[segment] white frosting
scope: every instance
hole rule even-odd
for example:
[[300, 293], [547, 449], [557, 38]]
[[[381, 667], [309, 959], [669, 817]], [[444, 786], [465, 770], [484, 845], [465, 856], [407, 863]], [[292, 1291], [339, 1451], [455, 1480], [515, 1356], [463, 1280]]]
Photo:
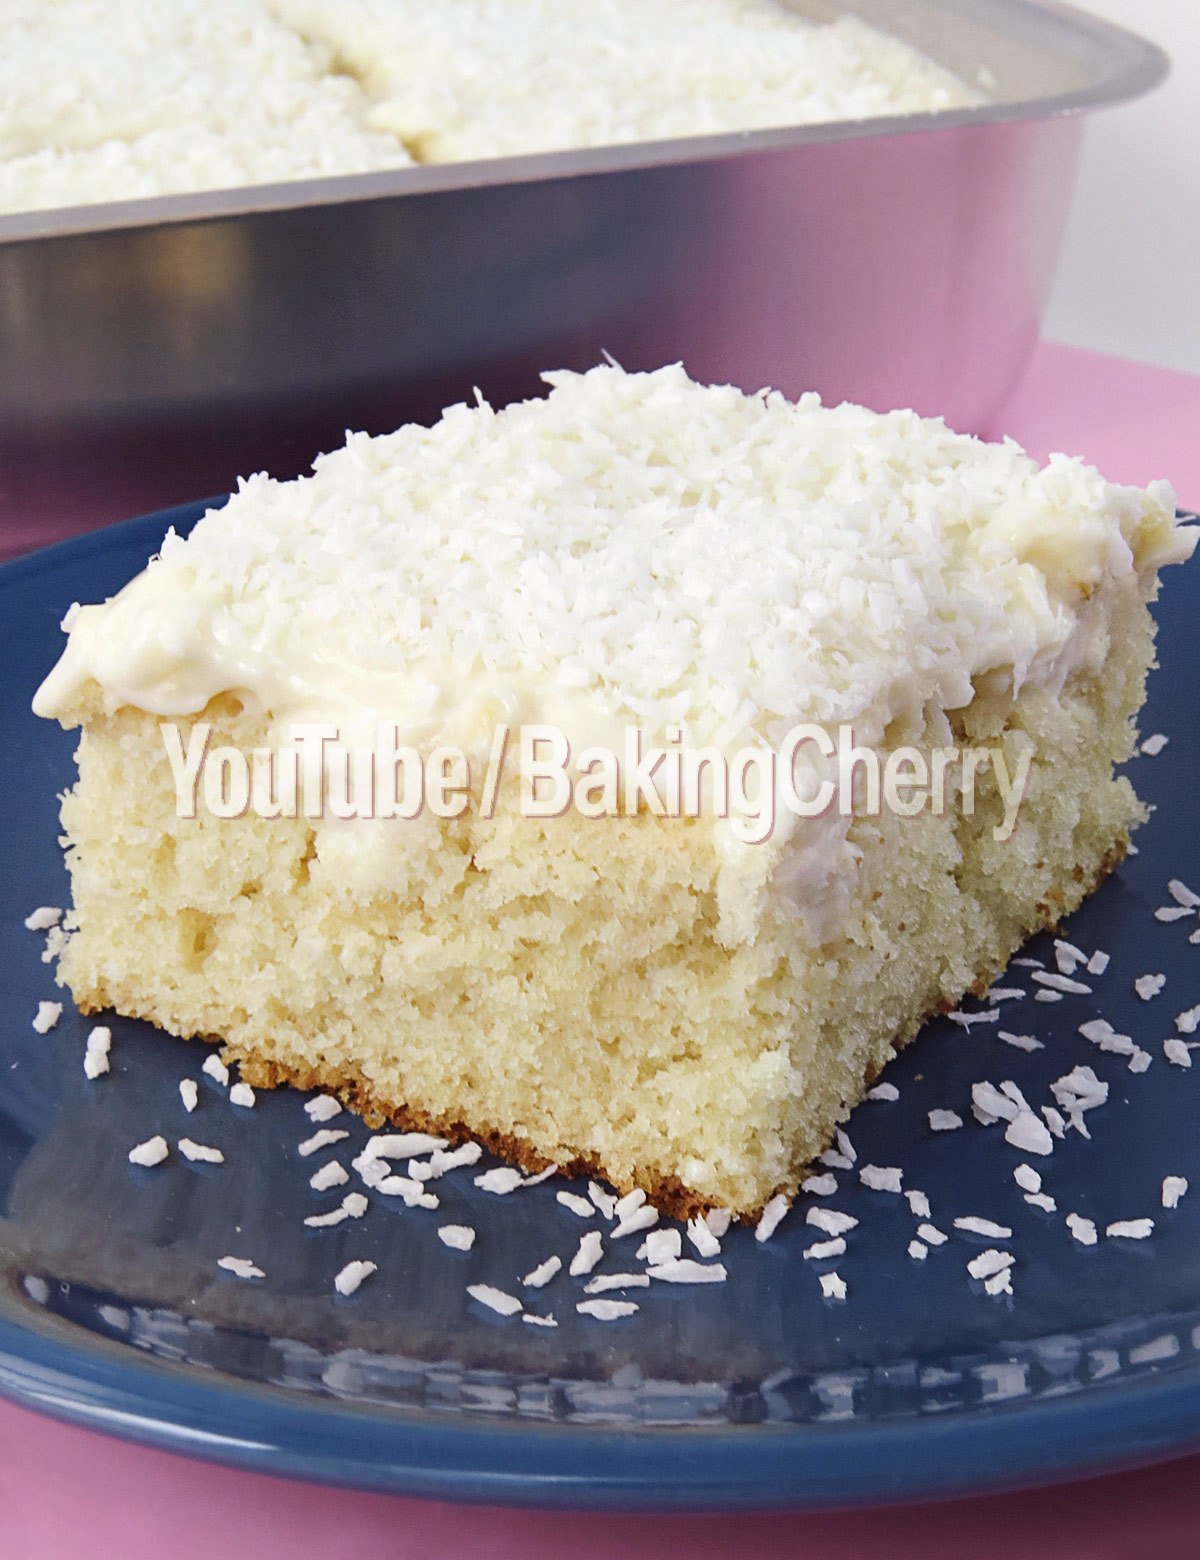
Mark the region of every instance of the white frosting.
[[[164, 716], [196, 714], [218, 693], [233, 691], [277, 722], [335, 721], [348, 741], [394, 718], [405, 742], [487, 754], [494, 723], [538, 720], [562, 726], [574, 742], [618, 746], [627, 723], [657, 734], [679, 722], [690, 742], [731, 751], [756, 741], [776, 745], [797, 722], [853, 723], [857, 742], [878, 743], [893, 722], [966, 706], [980, 677], [1017, 688], [1033, 679], [1056, 691], [1075, 667], [1103, 664], [1113, 603], [1149, 589], [1154, 570], [1190, 555], [1195, 535], [1177, 526], [1169, 487], [1114, 487], [1081, 462], [1056, 456], [1043, 471], [1013, 444], [987, 445], [908, 412], [887, 414], [693, 384], [677, 366], [642, 376], [603, 366], [585, 375], [549, 374], [550, 396], [496, 412], [486, 405], [452, 407], [432, 430], [411, 425], [385, 437], [352, 436], [344, 448], [317, 461], [312, 477], [285, 483], [255, 476], [184, 540], [171, 534], [147, 569], [113, 599], [74, 614], [64, 655], [36, 694], [35, 711], [71, 723], [87, 693]], [[800, 895], [814, 901], [853, 866], [842, 820], [813, 822], [791, 869]]]

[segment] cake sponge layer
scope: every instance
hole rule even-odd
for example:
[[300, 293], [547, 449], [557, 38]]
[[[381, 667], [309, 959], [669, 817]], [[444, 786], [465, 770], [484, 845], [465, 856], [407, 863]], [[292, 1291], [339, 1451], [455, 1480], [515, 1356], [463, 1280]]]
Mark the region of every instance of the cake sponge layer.
[[[692, 821], [651, 818], [530, 820], [503, 806], [496, 817], [368, 825], [396, 831], [393, 891], [352, 891], [328, 834], [323, 855], [311, 824], [297, 820], [179, 818], [157, 718], [128, 708], [88, 722], [79, 750], [80, 780], [64, 804], [76, 909], [60, 972], [82, 1006], [137, 1014], [177, 1034], [219, 1039], [252, 1083], [296, 1082], [337, 1092], [369, 1116], [480, 1137], [528, 1165], [584, 1166], [679, 1212], [716, 1204], [748, 1214], [779, 1188], [790, 1190], [877, 1073], [927, 1016], [986, 984], [1030, 931], [1057, 923], [1121, 856], [1139, 805], [1111, 766], [1131, 750], [1131, 721], [1150, 654], [1149, 615], [1140, 607], [1104, 677], [1052, 699], [1036, 688], [976, 721], [975, 738], [1036, 745], [1026, 795], [1011, 839], [995, 841], [1001, 801], [984, 784], [975, 816], [856, 819], [850, 833], [862, 859], [836, 938], [817, 944], [785, 902], [766, 900], [752, 934], [731, 947], [721, 941], [713, 832]], [[261, 721], [222, 699], [206, 710], [218, 740], [251, 750], [265, 739]]]

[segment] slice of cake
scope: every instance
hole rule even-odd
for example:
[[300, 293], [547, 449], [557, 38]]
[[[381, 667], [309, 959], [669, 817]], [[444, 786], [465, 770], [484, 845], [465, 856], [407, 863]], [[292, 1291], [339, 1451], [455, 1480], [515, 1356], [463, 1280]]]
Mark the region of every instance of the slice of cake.
[[[220, 1043], [254, 1085], [289, 1081], [337, 1092], [373, 1120], [478, 1137], [527, 1166], [585, 1167], [679, 1212], [713, 1204], [747, 1214], [796, 1182], [888, 1059], [932, 1015], [987, 984], [1025, 937], [1071, 911], [1121, 858], [1140, 803], [1114, 767], [1130, 754], [1152, 648], [1157, 570], [1191, 554], [1168, 488], [1113, 487], [1082, 463], [1056, 456], [1044, 471], [1012, 445], [987, 445], [915, 416], [695, 385], [678, 366], [638, 376], [607, 367], [550, 377], [549, 397], [504, 409], [456, 406], [436, 426], [350, 440], [298, 482], [252, 478], [109, 602], [71, 612], [67, 649], [37, 694], [36, 711], [81, 729], [78, 782], [62, 805], [74, 894], [59, 974], [84, 1011], [109, 1008]], [[657, 745], [666, 755], [649, 782], [635, 771]]]

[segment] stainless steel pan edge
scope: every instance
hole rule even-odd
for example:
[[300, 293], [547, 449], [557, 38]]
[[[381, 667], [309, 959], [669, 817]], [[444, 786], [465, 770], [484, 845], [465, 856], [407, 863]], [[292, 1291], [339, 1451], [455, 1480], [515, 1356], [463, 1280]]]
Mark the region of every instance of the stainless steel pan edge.
[[1074, 55], [1082, 72], [1078, 84], [1025, 95], [1027, 86], [979, 106], [942, 112], [867, 119], [428, 166], [0, 215], [0, 243], [340, 203], [563, 178], [709, 160], [863, 137], [877, 138], [1078, 113], [1103, 108], [1143, 95], [1165, 80], [1171, 64], [1163, 49], [1136, 34], [1056, 0], [841, 0], [826, 6], [819, 0], [793, 0], [795, 9], [856, 14], [910, 40], [953, 67], [965, 64], [915, 23], [919, 14], [952, 13], [990, 18], [1003, 8], [1014, 15], [1017, 34], [1057, 54], [1057, 64]]
[[[1083, 128], [1077, 111], [1147, 89], [1165, 69], [1157, 49], [1063, 7], [997, 0], [905, 0], [908, 16], [1020, 17], [1018, 58], [1030, 49], [1072, 83], [1056, 94], [949, 114], [433, 168], [5, 219], [50, 225], [0, 244], [0, 548], [7, 551], [226, 486], [251, 468], [292, 475], [354, 425], [380, 431], [408, 418], [427, 419], [477, 385], [497, 403], [537, 391], [542, 368], [591, 366], [607, 350], [632, 369], [680, 358], [699, 377], [938, 412], [962, 428], [980, 428], [1020, 371], [1034, 342], [1057, 256]], [[852, 8], [873, 17], [899, 0], [861, 0]]]

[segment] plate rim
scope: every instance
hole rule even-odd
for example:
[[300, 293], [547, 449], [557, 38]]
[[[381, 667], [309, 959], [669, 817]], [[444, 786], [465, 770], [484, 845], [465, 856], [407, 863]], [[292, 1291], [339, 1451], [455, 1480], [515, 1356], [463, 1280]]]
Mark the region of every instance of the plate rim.
[[[877, 1506], [1026, 1489], [1182, 1457], [1200, 1449], [1200, 1358], [1173, 1370], [1071, 1391], [917, 1417], [799, 1424], [592, 1426], [468, 1417], [300, 1394], [133, 1353], [129, 1346], [81, 1331], [82, 1342], [67, 1341], [0, 1308], [0, 1396], [63, 1422], [225, 1466], [335, 1486], [476, 1504], [657, 1512], [787, 1510]], [[0, 592], [96, 554], [189, 525], [228, 500], [219, 495], [162, 509], [62, 540], [0, 565]]]

